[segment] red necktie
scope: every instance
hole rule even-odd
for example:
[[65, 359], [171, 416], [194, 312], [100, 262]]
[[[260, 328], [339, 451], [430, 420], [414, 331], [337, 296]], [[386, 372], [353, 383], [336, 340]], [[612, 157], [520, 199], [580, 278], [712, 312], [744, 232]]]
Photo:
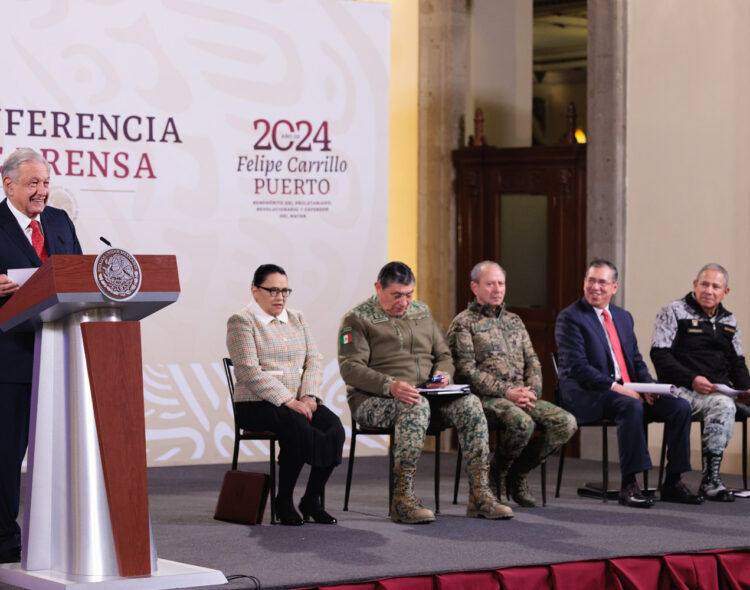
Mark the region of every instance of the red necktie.
[[627, 383], [631, 382], [627, 369], [619, 338], [614, 325], [606, 309], [605, 308], [602, 312], [605, 328], [609, 337], [615, 357], [620, 369], [621, 377], [623, 383]]
[[44, 237], [41, 231], [37, 220], [32, 220], [30, 224], [32, 231], [31, 239], [33, 248], [43, 263], [48, 259], [48, 255]]

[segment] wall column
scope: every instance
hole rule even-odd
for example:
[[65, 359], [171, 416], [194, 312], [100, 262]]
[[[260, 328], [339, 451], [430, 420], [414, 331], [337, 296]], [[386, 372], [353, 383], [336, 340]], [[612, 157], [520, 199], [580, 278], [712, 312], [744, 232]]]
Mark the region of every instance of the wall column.
[[467, 0], [420, 0], [419, 71], [419, 177], [418, 200], [418, 297], [430, 306], [435, 318], [442, 328], [446, 329], [454, 314], [455, 284], [455, 215], [451, 153], [462, 141], [460, 123], [464, 110], [466, 88]]
[[[627, 0], [588, 0], [588, 14], [589, 18], [587, 116], [588, 124], [587, 177], [587, 256], [610, 259], [625, 274], [625, 197], [626, 109], [626, 64]], [[624, 302], [624, 285], [622, 281], [615, 302]]]

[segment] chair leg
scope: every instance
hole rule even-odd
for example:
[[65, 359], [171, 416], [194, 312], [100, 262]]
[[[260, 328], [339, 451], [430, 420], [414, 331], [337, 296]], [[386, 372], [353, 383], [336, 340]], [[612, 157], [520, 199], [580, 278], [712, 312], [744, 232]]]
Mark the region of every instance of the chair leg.
[[394, 491], [394, 477], [395, 461], [392, 442], [389, 436], [389, 488], [388, 511], [388, 516], [390, 516], [390, 512], [391, 508]]
[[269, 440], [270, 456], [270, 467], [269, 471], [270, 487], [270, 505], [271, 517], [270, 524], [276, 524], [276, 445], [275, 440]]
[[235, 434], [235, 438], [233, 454], [232, 466], [232, 470], [237, 470], [238, 466], [238, 457], [239, 451], [240, 439], [237, 432]]
[[[510, 500], [510, 496], [508, 494], [507, 485], [501, 486], [500, 483], [500, 479], [501, 475], [499, 469], [495, 469], [496, 477], [495, 485], [498, 491], [498, 495], [497, 496], [498, 500], [502, 500], [503, 494], [507, 500]], [[501, 430], [499, 426], [495, 431], [495, 458], [497, 458], [497, 455], [501, 446]], [[506, 488], [501, 490], [501, 487]]]
[[556, 485], [555, 497], [559, 499], [560, 493], [561, 483], [564, 464], [566, 452], [566, 444], [562, 444], [560, 448], [560, 458], [558, 466], [557, 478]]
[[349, 460], [347, 468], [347, 474], [345, 486], [345, 498], [343, 510], [348, 512], [348, 506], [350, 494], [351, 483], [353, 472], [353, 468], [355, 452], [357, 431], [356, 430], [356, 425], [353, 422], [351, 432], [350, 449]]
[[748, 489], [747, 478], [747, 440], [748, 434], [747, 419], [748, 418], [744, 417], [742, 423], [743, 426], [742, 431], [742, 462], [743, 484], [743, 489]]
[[[648, 424], [644, 424], [644, 435], [646, 448], [648, 451], [648, 442], [649, 438], [648, 431]], [[648, 470], [644, 470], [643, 474], [644, 482], [644, 490], [648, 490]]]
[[436, 448], [435, 455], [434, 488], [435, 500], [435, 514], [439, 514], [439, 495], [440, 473], [440, 453], [441, 433], [439, 430], [435, 435], [435, 444]]
[[607, 427], [602, 425], [602, 464], [603, 486], [603, 502], [608, 502], [608, 444]]
[[459, 444], [459, 448], [457, 454], [455, 475], [454, 482], [454, 489], [453, 504], [457, 504], [457, 497], [459, 488], [460, 478], [460, 474], [462, 462], [462, 451]]
[[660, 457], [659, 470], [659, 474], [657, 484], [657, 489], [661, 490], [663, 480], [665, 464], [666, 454], [666, 438], [663, 437], [661, 448]]
[[546, 499], [546, 459], [540, 466], [541, 481], [542, 499], [542, 506], [545, 507], [547, 502]]

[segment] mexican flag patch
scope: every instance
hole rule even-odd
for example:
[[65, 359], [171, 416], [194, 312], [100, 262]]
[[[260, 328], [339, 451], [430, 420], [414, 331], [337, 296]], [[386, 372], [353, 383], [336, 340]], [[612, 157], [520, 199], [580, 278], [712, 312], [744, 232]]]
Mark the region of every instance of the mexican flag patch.
[[348, 344], [352, 342], [352, 335], [351, 333], [341, 334], [340, 344], [343, 345]]

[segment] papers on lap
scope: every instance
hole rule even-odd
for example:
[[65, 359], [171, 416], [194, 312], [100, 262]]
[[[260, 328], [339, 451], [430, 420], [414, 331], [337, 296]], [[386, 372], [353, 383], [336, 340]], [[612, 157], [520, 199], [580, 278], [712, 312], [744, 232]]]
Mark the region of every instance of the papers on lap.
[[[672, 384], [640, 383], [626, 383], [623, 385], [639, 393], [650, 393], [669, 396], [673, 397], [677, 397], [677, 387]], [[720, 393], [736, 399], [739, 394], [746, 393], [746, 391], [734, 389], [724, 384], [717, 384], [718, 389], [716, 393]]]
[[642, 383], [624, 383], [623, 385], [639, 393], [648, 393], [668, 396], [673, 397], [677, 397], [677, 387], [672, 384]]
[[728, 396], [734, 398], [736, 398], [738, 394], [746, 392], [742, 390], [734, 389], [726, 385], [722, 384], [717, 384], [718, 389], [717, 392]]
[[417, 388], [420, 393], [427, 396], [436, 395], [465, 395], [471, 393], [470, 387], [467, 385], [456, 384], [440, 388]]

